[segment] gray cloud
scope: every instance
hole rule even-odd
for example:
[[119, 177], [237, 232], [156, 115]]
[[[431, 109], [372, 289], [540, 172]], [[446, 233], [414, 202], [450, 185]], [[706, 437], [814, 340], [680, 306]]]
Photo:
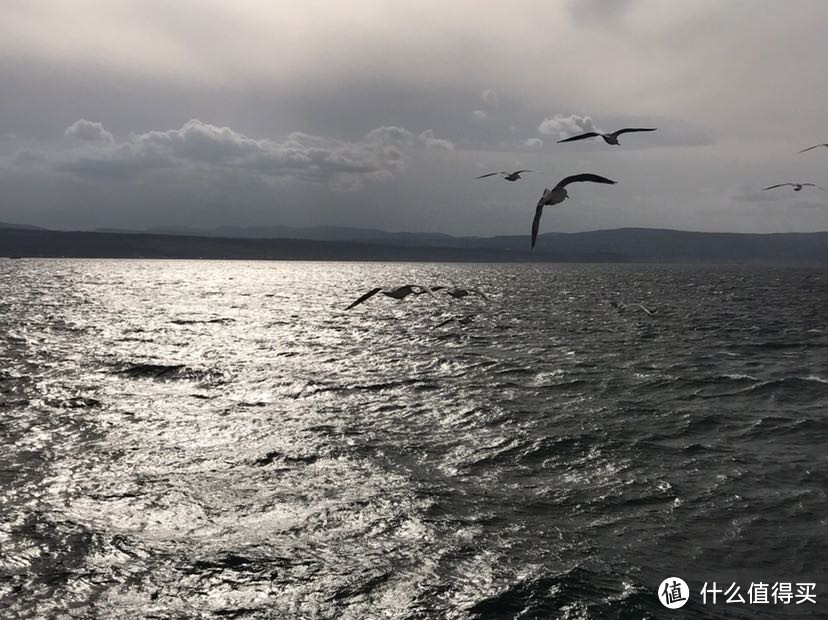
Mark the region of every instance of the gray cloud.
[[420, 142], [428, 148], [445, 150], [448, 151], [452, 151], [455, 149], [455, 145], [451, 141], [434, 137], [433, 130], [425, 130], [417, 137]]
[[101, 123], [97, 122], [91, 122], [84, 119], [80, 119], [67, 128], [64, 134], [66, 137], [75, 139], [80, 141], [99, 142], [106, 142], [110, 143], [114, 141], [114, 137], [110, 132], [106, 131]]
[[596, 127], [592, 119], [588, 116], [581, 116], [576, 114], [572, 114], [565, 116], [557, 113], [555, 116], [545, 118], [538, 127], [538, 131], [542, 134], [546, 135], [550, 135], [558, 139], [562, 139], [576, 134], [594, 131], [599, 131]]
[[487, 88], [482, 91], [480, 97], [482, 101], [490, 107], [494, 108], [498, 107], [499, 101], [497, 92], [491, 88]]
[[600, 23], [607, 21], [618, 19], [628, 11], [634, 5], [634, 0], [570, 0], [568, 8], [575, 21], [581, 24]]
[[178, 129], [154, 130], [143, 133], [131, 133], [126, 141], [116, 143], [100, 123], [81, 121], [71, 124], [65, 135], [85, 142], [82, 146], [51, 150], [51, 160], [57, 170], [99, 179], [138, 175], [152, 171], [192, 172], [202, 170], [220, 170], [244, 176], [329, 183], [331, 188], [339, 190], [356, 190], [367, 180], [381, 180], [404, 168], [404, 162], [412, 149], [420, 148], [450, 151], [455, 147], [450, 141], [435, 137], [433, 131], [427, 129], [418, 135], [401, 127], [385, 126], [373, 129], [356, 141], [345, 141], [295, 132], [280, 140], [251, 138], [228, 127], [220, 127], [193, 118]]
[[[824, 129], [828, 81], [813, 78], [823, 73], [828, 5], [824, 0], [798, 0], [795, 11], [785, 4], [700, 0], [667, 3], [662, 0], [527, 0], [520, 11], [505, 3], [480, 9], [478, 0], [395, 3], [361, 0], [327, 6], [254, 0], [243, 3], [143, 0], [96, 1], [10, 0], [0, 10], [0, 128], [0, 220], [30, 221], [43, 225], [155, 225], [178, 221], [364, 225], [480, 234], [521, 231], [543, 185], [572, 172], [594, 171], [622, 181], [612, 188], [581, 188], [547, 223], [562, 230], [628, 225], [744, 230], [828, 229], [828, 207], [803, 209], [783, 197], [763, 209], [747, 203], [734, 188], [766, 186], [781, 179], [807, 179], [828, 187], [822, 152], [795, 156], [802, 147], [827, 140]], [[625, 137], [621, 147], [610, 147], [599, 140], [558, 146], [554, 140], [597, 126], [611, 131], [626, 126], [658, 126], [658, 132]], [[518, 184], [468, 184], [480, 171], [509, 169], [514, 165], [540, 171]], [[806, 198], [820, 203], [826, 197], [817, 192]]]

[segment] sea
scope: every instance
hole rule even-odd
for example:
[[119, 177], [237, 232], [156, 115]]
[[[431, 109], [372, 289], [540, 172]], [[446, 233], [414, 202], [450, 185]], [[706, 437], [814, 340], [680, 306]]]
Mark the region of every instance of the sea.
[[[0, 281], [0, 618], [476, 619], [481, 618], [828, 618], [828, 274], [825, 269], [758, 266], [564, 264], [485, 264], [1, 259]], [[374, 286], [457, 286], [482, 292], [456, 300], [440, 291], [396, 300], [379, 294], [350, 310], [346, 306]], [[681, 610], [666, 608], [665, 581], [682, 604]]]

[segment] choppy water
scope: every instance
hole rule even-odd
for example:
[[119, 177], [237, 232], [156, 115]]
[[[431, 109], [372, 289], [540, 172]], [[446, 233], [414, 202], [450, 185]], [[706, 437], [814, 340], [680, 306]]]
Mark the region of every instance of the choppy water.
[[[132, 618], [599, 618], [666, 617], [654, 591], [665, 576], [683, 576], [694, 592], [707, 582], [817, 582], [817, 606], [686, 605], [683, 617], [803, 616], [826, 610], [828, 383], [828, 274], [814, 270], [684, 267], [0, 260], [0, 599], [3, 617]], [[367, 288], [409, 282], [480, 287], [493, 299], [441, 303], [425, 295], [399, 302], [378, 297], [346, 313], [343, 308]], [[448, 316], [480, 312], [471, 324], [433, 327]], [[628, 312], [618, 313], [607, 301], [625, 300]], [[635, 301], [658, 311], [651, 317], [634, 308]]]

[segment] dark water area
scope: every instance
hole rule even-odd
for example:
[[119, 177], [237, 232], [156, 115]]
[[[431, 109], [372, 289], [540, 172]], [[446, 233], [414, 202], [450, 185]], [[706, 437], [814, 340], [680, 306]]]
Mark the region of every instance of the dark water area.
[[[61, 260], [0, 260], [0, 616], [14, 618], [728, 618], [828, 617], [828, 467], [828, 274], [818, 269], [615, 265], [493, 265]], [[816, 582], [816, 604], [702, 604], [699, 592], [704, 581], [747, 588], [753, 582]], [[476, 286], [491, 300], [421, 295], [400, 301], [378, 296], [347, 312], [343, 308], [373, 286], [405, 284]], [[664, 609], [655, 593], [662, 579], [679, 576], [690, 584], [691, 600], [680, 612]], [[469, 323], [441, 322], [474, 313]]]

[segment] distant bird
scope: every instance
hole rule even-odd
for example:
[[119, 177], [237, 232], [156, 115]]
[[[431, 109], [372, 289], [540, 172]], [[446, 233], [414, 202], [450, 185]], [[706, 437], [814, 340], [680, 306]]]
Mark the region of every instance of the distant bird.
[[453, 322], [456, 322], [461, 325], [466, 325], [473, 322], [473, 318], [477, 315], [475, 314], [469, 314], [459, 317], [452, 317], [436, 325], [435, 329], [446, 325]]
[[474, 178], [480, 179], [496, 175], [501, 175], [504, 179], [508, 181], [513, 182], [521, 178], [520, 174], [527, 172], [535, 172], [532, 170], [518, 170], [511, 172], [507, 171], [503, 171], [488, 173]]
[[611, 133], [590, 132], [571, 137], [558, 141], [558, 143], [562, 143], [575, 141], [595, 137], [602, 137], [607, 144], [615, 145], [619, 145], [618, 136], [631, 132], [645, 132], [654, 131], [658, 128], [624, 128]]
[[824, 191], [826, 191], [825, 189], [815, 184], [811, 183], [785, 183], [773, 185], [765, 188], [761, 191], [766, 191], [768, 190], [785, 186], [789, 186], [793, 187], [794, 191], [801, 191], [803, 187], [809, 186], [811, 187], [815, 187]]
[[418, 295], [426, 293], [433, 296], [430, 288], [416, 285], [405, 285], [400, 287], [385, 289], [378, 287], [371, 290], [360, 297], [346, 308], [346, 311], [366, 301], [370, 298], [379, 293], [396, 299], [401, 300], [411, 294]]
[[477, 289], [467, 289], [456, 287], [434, 286], [436, 287], [431, 287], [431, 291], [438, 291], [442, 290], [454, 298], [459, 299], [475, 294], [488, 301], [488, 297], [483, 293]]
[[534, 248], [538, 233], [540, 221], [542, 215], [543, 207], [557, 204], [568, 198], [568, 194], [565, 188], [568, 184], [578, 182], [591, 182], [609, 184], [614, 184], [617, 182], [595, 174], [587, 173], [568, 176], [562, 180], [552, 189], [545, 189], [542, 196], [537, 205], [535, 214], [532, 225], [532, 234], [531, 247]]
[[823, 144], [818, 144], [804, 149], [800, 151], [799, 152], [799, 153], [803, 153], [820, 147], [828, 147], [828, 143], [821, 143]]

